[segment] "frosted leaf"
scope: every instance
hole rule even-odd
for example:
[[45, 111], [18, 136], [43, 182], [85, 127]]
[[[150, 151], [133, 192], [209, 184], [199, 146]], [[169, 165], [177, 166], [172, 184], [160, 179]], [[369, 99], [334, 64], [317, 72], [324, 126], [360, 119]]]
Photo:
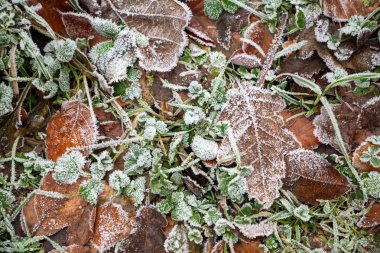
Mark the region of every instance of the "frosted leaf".
[[215, 51], [214, 51], [210, 53], [210, 58], [209, 56], [210, 62], [210, 68], [212, 69], [221, 70], [226, 64], [226, 57], [223, 53]]
[[191, 229], [188, 233], [188, 239], [191, 241], [195, 242], [197, 244], [201, 244], [203, 240], [203, 238], [201, 232], [197, 229]]
[[116, 11], [129, 27], [133, 27], [138, 32], [148, 38], [149, 43], [146, 47], [138, 48], [137, 53], [141, 67], [147, 70], [152, 71], [166, 72], [172, 69], [176, 66], [178, 58], [182, 53], [188, 41], [184, 30], [190, 21], [191, 13], [189, 9], [185, 4], [175, 0], [163, 0], [159, 1], [141, 0], [131, 0], [119, 1], [113, 0], [106, 3], [110, 6], [109, 11], [109, 15], [113, 15]]
[[196, 81], [192, 81], [189, 86], [188, 89], [189, 92], [188, 95], [191, 99], [195, 99], [202, 95], [202, 93], [203, 89], [201, 84], [200, 84]]
[[173, 220], [180, 221], [187, 221], [193, 214], [192, 208], [184, 201], [180, 201], [176, 202], [173, 201], [175, 204], [173, 209], [171, 213]]
[[46, 66], [46, 68], [49, 72], [51, 76], [54, 76], [57, 70], [61, 68], [61, 64], [59, 60], [52, 57], [52, 55], [48, 54], [44, 56], [43, 55], [43, 60]]
[[309, 209], [308, 206], [304, 205], [300, 205], [299, 207], [294, 208], [293, 212], [294, 216], [300, 219], [305, 222], [309, 221], [311, 217], [309, 213]]
[[329, 29], [329, 21], [326, 19], [319, 19], [317, 23], [314, 31], [315, 33], [315, 39], [319, 42], [327, 42], [329, 39], [328, 33]]
[[170, 144], [169, 148], [169, 152], [168, 156], [169, 160], [169, 164], [172, 164], [174, 161], [175, 156], [177, 151], [177, 149], [179, 145], [182, 141], [183, 139], [183, 135], [176, 135], [173, 140]]
[[205, 0], [204, 3], [204, 11], [207, 16], [211, 19], [215, 20], [219, 17], [223, 10], [223, 6], [221, 2], [217, 0]]
[[218, 144], [214, 141], [205, 139], [202, 137], [198, 135], [196, 135], [193, 139], [192, 144], [191, 142], [191, 147], [196, 156], [205, 161], [210, 160], [212, 160], [216, 158], [218, 153]]
[[359, 34], [361, 30], [364, 23], [364, 17], [362, 16], [356, 16], [357, 15], [350, 17], [350, 18], [347, 24], [345, 24], [345, 26], [339, 29], [342, 34], [345, 34], [355, 36]]
[[376, 136], [371, 136], [366, 139], [366, 141], [368, 141], [374, 144], [375, 145], [380, 146], [380, 135]]
[[120, 191], [130, 183], [130, 179], [129, 178], [123, 171], [117, 171], [119, 170], [112, 172], [110, 176], [109, 177], [109, 183], [110, 187], [119, 192]]
[[133, 201], [135, 206], [137, 206], [141, 205], [145, 197], [146, 181], [145, 177], [143, 176], [141, 177], [139, 177], [134, 180], [131, 181], [124, 190], [124, 194], [128, 196]]
[[140, 86], [139, 83], [135, 82], [132, 82], [125, 90], [125, 95], [124, 93], [123, 98], [129, 99], [131, 100], [136, 99], [141, 97], [141, 93], [142, 91]]
[[248, 188], [246, 178], [245, 180], [244, 176], [248, 176], [243, 173], [242, 174], [243, 168], [242, 170], [238, 170], [235, 168], [221, 168], [221, 170], [217, 175], [218, 187], [223, 195], [235, 202], [241, 202], [244, 198], [243, 199], [244, 194], [248, 192]]
[[13, 194], [11, 192], [1, 189], [0, 190], [0, 211], [4, 213], [6, 213], [6, 210], [9, 209], [13, 207], [13, 202], [15, 202], [15, 198]]
[[58, 60], [62, 62], [68, 62], [72, 59], [76, 49], [76, 45], [75, 41], [68, 39], [64, 39], [66, 40], [53, 40], [46, 45], [44, 49], [45, 52], [54, 52]]
[[91, 179], [81, 184], [79, 190], [79, 195], [85, 199], [86, 201], [92, 205], [95, 205], [97, 202], [98, 196], [102, 193], [104, 189], [104, 185], [97, 179]]
[[49, 93], [42, 98], [46, 99], [49, 99], [55, 96], [58, 90], [58, 85], [52, 80], [48, 80], [45, 82], [40, 79], [37, 78], [32, 81], [32, 84], [39, 90], [45, 93], [45, 92]]
[[189, 248], [187, 234], [187, 229], [182, 225], [175, 225], [173, 229], [170, 232], [167, 238], [164, 243], [165, 251], [169, 253], [190, 253]]
[[355, 15], [366, 16], [379, 6], [378, 3], [371, 6], [365, 6], [363, 0], [325, 0], [322, 5], [323, 9], [323, 14], [333, 19], [334, 21], [339, 22], [347, 21], [351, 17]]
[[113, 168], [113, 161], [111, 157], [110, 156], [108, 151], [104, 151], [98, 155], [92, 154], [93, 158], [94, 156], [96, 160], [96, 162], [91, 163], [90, 168], [89, 168], [91, 172], [93, 178], [100, 179], [98, 180], [103, 179], [107, 171], [111, 171]]
[[101, 35], [107, 38], [111, 39], [116, 37], [120, 31], [121, 30], [119, 26], [115, 23], [110, 20], [96, 17], [92, 19], [91, 20], [91, 24], [94, 29]]
[[60, 90], [64, 92], [68, 92], [70, 89], [70, 77], [69, 72], [70, 74], [70, 69], [65, 65], [63, 65], [60, 70], [58, 81], [59, 82], [59, 86]]
[[136, 175], [141, 174], [145, 171], [143, 170], [152, 166], [152, 156], [149, 149], [143, 148], [142, 149], [139, 145], [133, 144], [131, 144], [128, 152], [124, 157], [124, 170], [127, 174], [128, 175]]
[[362, 153], [359, 160], [365, 163], [369, 162], [374, 168], [380, 168], [380, 150], [379, 146], [369, 146], [367, 150]]
[[261, 222], [263, 223], [255, 224], [235, 224], [236, 227], [239, 228], [240, 232], [245, 236], [250, 239], [253, 239], [257, 237], [266, 237], [272, 234], [275, 230], [277, 226], [278, 225], [274, 222]]
[[203, 218], [207, 225], [211, 226], [211, 225], [215, 224], [218, 220], [222, 218], [222, 214], [218, 211], [217, 210], [216, 208], [212, 207], [206, 213]]
[[205, 119], [206, 116], [202, 109], [198, 107], [193, 108], [195, 109], [190, 109], [186, 110], [184, 117], [185, 124], [190, 125], [194, 125], [201, 121], [201, 120]]
[[374, 171], [368, 173], [368, 177], [367, 177], [363, 179], [362, 180], [364, 187], [367, 191], [368, 195], [374, 198], [380, 198], [380, 186], [379, 188], [380, 182], [380, 173]]
[[285, 102], [279, 97], [266, 90], [254, 87], [248, 83], [244, 83], [239, 87], [228, 90], [228, 101], [220, 116], [219, 121], [225, 123], [229, 123], [231, 131], [231, 136], [223, 140], [220, 146], [217, 160], [236, 154], [235, 153], [229, 139], [233, 138], [236, 144], [241, 157], [241, 165], [254, 168], [252, 174], [246, 178], [248, 186], [248, 192], [250, 196], [255, 198], [267, 208], [273, 203], [274, 199], [278, 197], [278, 191], [282, 185], [281, 180], [285, 175], [285, 170], [284, 155], [291, 150], [299, 147], [300, 145], [290, 131], [283, 128], [284, 126], [283, 120], [279, 114], [285, 107]]
[[54, 168], [55, 164], [55, 163], [51, 161], [40, 157], [33, 151], [28, 153], [23, 154], [23, 158], [25, 158], [25, 160], [19, 161], [23, 164], [24, 168], [32, 168], [33, 170], [38, 172], [43, 176], [47, 175], [48, 172]]
[[12, 106], [13, 92], [11, 87], [4, 84], [5, 83], [0, 83], [0, 116], [1, 116], [11, 111], [12, 111], [13, 107]]
[[347, 179], [344, 175], [340, 174], [338, 170], [325, 159], [318, 156], [313, 151], [301, 149], [297, 149], [286, 154], [286, 177], [283, 181], [284, 185], [284, 189], [290, 190], [298, 199], [304, 202], [312, 204], [317, 203], [317, 199], [324, 199], [326, 200], [333, 199], [347, 192], [351, 187]]
[[218, 222], [215, 223], [214, 230], [216, 234], [216, 235], [220, 236], [227, 232], [229, 228], [235, 228], [234, 225], [234, 224], [223, 218], [220, 219], [216, 221]]
[[78, 151], [73, 151], [69, 153], [62, 156], [57, 160], [53, 175], [53, 178], [57, 181], [64, 184], [72, 184], [76, 182], [79, 177], [83, 172], [83, 170], [82, 170], [84, 166], [86, 161], [82, 154]]

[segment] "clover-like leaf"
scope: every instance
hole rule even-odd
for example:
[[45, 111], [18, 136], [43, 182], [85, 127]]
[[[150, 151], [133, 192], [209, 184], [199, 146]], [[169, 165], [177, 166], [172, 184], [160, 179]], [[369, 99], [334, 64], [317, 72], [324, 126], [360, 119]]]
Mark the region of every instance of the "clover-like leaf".
[[140, 64], [144, 69], [154, 71], [165, 72], [173, 69], [176, 65], [178, 58], [187, 44], [187, 38], [184, 30], [190, 21], [191, 13], [188, 7], [184, 4], [176, 0], [164, 0], [160, 1], [142, 0], [131, 0], [117, 1], [113, 0], [104, 2], [102, 14], [105, 18], [113, 17], [118, 21], [114, 14], [117, 13], [130, 28], [134, 28], [140, 33], [146, 36], [149, 40], [149, 44], [147, 47], [139, 48], [137, 53], [140, 60]]
[[234, 146], [236, 145], [240, 153], [242, 166], [252, 166], [253, 170], [252, 174], [247, 177], [248, 191], [250, 196], [255, 198], [267, 208], [272, 204], [274, 200], [278, 195], [278, 191], [282, 185], [281, 180], [285, 175], [285, 171], [284, 154], [301, 146], [291, 132], [284, 128], [284, 124], [283, 120], [279, 114], [285, 107], [285, 103], [282, 98], [273, 94], [269, 91], [264, 89], [254, 87], [248, 83], [244, 83], [240, 87], [229, 90], [228, 95], [228, 102], [221, 114], [219, 121], [229, 122], [231, 130], [230, 136], [225, 138], [222, 142], [218, 154], [218, 160], [234, 154]]

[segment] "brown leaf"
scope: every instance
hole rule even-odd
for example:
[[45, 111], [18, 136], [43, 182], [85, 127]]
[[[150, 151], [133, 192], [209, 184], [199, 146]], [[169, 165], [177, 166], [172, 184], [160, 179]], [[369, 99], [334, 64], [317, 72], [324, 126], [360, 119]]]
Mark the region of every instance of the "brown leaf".
[[83, 211], [81, 218], [77, 221], [73, 222], [72, 224], [68, 226], [67, 231], [67, 242], [69, 245], [73, 244], [80, 245], [84, 245], [90, 241], [90, 239], [92, 239], [94, 231], [95, 220], [96, 216], [96, 206], [92, 205], [87, 205]]
[[380, 5], [380, 3], [377, 3], [371, 6], [366, 7], [363, 0], [323, 0], [323, 11], [324, 15], [330, 17], [335, 21], [341, 22], [346, 21], [351, 17], [355, 15], [360, 16], [366, 16], [371, 13], [374, 9]]
[[103, 250], [112, 246], [123, 239], [131, 233], [131, 229], [130, 220], [127, 213], [123, 210], [121, 206], [116, 204], [108, 203], [98, 207], [96, 215], [95, 229], [93, 238], [92, 242], [99, 250]]
[[318, 74], [325, 69], [325, 65], [323, 61], [318, 55], [314, 54], [309, 58], [307, 59], [303, 59], [299, 58], [296, 54], [292, 54], [292, 55], [288, 57], [282, 62], [277, 70], [277, 74], [288, 73], [294, 73], [306, 78], [311, 78], [315, 75]]
[[353, 166], [358, 169], [359, 172], [368, 172], [375, 171], [380, 173], [380, 168], [376, 168], [371, 165], [370, 162], [364, 162], [360, 160], [360, 156], [366, 151], [367, 151], [369, 147], [373, 145], [373, 143], [371, 143], [367, 138], [367, 140], [361, 143], [360, 146], [357, 147], [353, 154]]
[[140, 66], [146, 70], [153, 71], [166, 72], [172, 69], [176, 66], [178, 58], [182, 53], [187, 43], [187, 38], [184, 30], [190, 21], [191, 13], [186, 5], [176, 0], [163, 0], [159, 1], [141, 0], [129, 0], [119, 1], [111, 0], [102, 2], [102, 17], [107, 18], [112, 18], [116, 21], [120, 21], [116, 14], [121, 17], [128, 26], [132, 27], [149, 38], [149, 44], [147, 47], [138, 49], [138, 56], [140, 60]]
[[316, 155], [313, 151], [301, 149], [293, 151], [286, 155], [286, 178], [283, 180], [284, 184], [283, 188], [292, 192], [300, 201], [311, 204], [316, 204], [318, 199], [328, 200], [333, 199], [347, 192], [351, 187], [346, 177], [338, 172], [328, 161]]
[[222, 142], [218, 154], [218, 160], [224, 157], [235, 154], [229, 139], [234, 139], [241, 155], [241, 166], [252, 166], [254, 172], [247, 179], [248, 187], [250, 196], [255, 198], [267, 208], [273, 203], [274, 199], [278, 196], [278, 192], [282, 185], [281, 180], [285, 175], [285, 171], [284, 154], [301, 146], [291, 132], [285, 129], [282, 117], [279, 115], [285, 107], [285, 103], [282, 98], [271, 93], [270, 91], [254, 87], [250, 84], [244, 83], [240, 87], [232, 89], [228, 91], [228, 101], [226, 106], [221, 113], [219, 121], [230, 123], [231, 138], [225, 138]]
[[207, 46], [215, 47], [218, 42], [218, 33], [216, 29], [216, 25], [214, 21], [210, 20], [204, 13], [204, 0], [194, 0], [187, 4], [192, 12], [191, 20], [186, 29], [187, 34], [198, 42]]
[[320, 142], [318, 140], [314, 135], [313, 132], [315, 128], [313, 124], [312, 125], [312, 121], [304, 116], [299, 116], [295, 118], [293, 118], [289, 120], [288, 119], [295, 115], [295, 114], [289, 111], [289, 110], [285, 110], [281, 112], [281, 116], [284, 118], [285, 122], [285, 127], [291, 131], [296, 137], [301, 144], [304, 149], [314, 149], [319, 146]]
[[274, 222], [270, 222], [266, 223], [262, 222], [263, 223], [255, 224], [235, 224], [235, 225], [239, 230], [242, 234], [244, 236], [247, 238], [252, 239], [260, 237], [265, 237], [271, 235], [277, 227], [277, 224]]
[[108, 112], [101, 108], [95, 108], [94, 110], [97, 120], [99, 136], [106, 137], [113, 139], [116, 139], [122, 135], [124, 131], [121, 122], [110, 112]]
[[[355, 98], [353, 94], [348, 96], [343, 98], [342, 104], [338, 105], [331, 105], [333, 111], [337, 120], [342, 136], [344, 142], [349, 151], [350, 151], [355, 144], [359, 144], [367, 137], [371, 135], [376, 135], [380, 134], [380, 121], [374, 119], [380, 119], [380, 97], [374, 97], [368, 100], [365, 97]], [[331, 146], [340, 151], [339, 145], [336, 141], [335, 133], [330, 119], [325, 108], [322, 106], [321, 113], [314, 119], [313, 123], [316, 127], [314, 133], [320, 142]]]
[[[46, 140], [46, 148], [47, 158], [53, 161], [55, 161], [61, 156], [66, 153], [69, 148], [78, 147], [87, 147], [93, 145], [96, 141], [97, 135], [95, 122], [91, 115], [90, 111], [87, 106], [74, 100], [73, 102], [68, 102], [62, 105], [61, 112], [54, 116], [48, 124], [46, 132], [47, 135]], [[81, 150], [82, 154], [86, 156], [91, 152], [89, 148]]]
[[164, 247], [165, 235], [162, 229], [167, 226], [167, 222], [164, 216], [157, 211], [153, 206], [145, 206], [138, 209], [137, 216], [133, 224], [133, 233], [123, 240], [120, 246], [121, 252], [148, 253], [164, 253], [165, 251]]
[[[248, 242], [245, 242], [240, 240], [235, 244], [234, 245], [234, 249], [236, 253], [262, 253], [262, 252], [259, 246], [260, 246], [260, 241], [256, 240]], [[220, 241], [212, 248], [211, 253], [224, 253], [224, 251], [225, 243], [222, 241]]]
[[77, 194], [80, 185], [84, 180], [84, 178], [79, 178], [75, 184], [66, 184], [62, 185], [57, 183], [52, 176], [52, 172], [51, 172], [43, 178], [40, 185], [40, 190], [53, 193], [56, 192], [70, 196], [67, 198], [60, 198], [50, 197], [40, 194], [35, 195], [25, 206], [22, 213], [23, 218], [26, 222], [29, 231], [36, 236], [42, 235], [49, 236], [54, 234], [60, 230], [72, 224], [83, 222], [81, 219], [87, 220], [89, 217], [83, 214], [89, 204]]
[[380, 202], [377, 202], [373, 204], [365, 215], [361, 218], [357, 224], [360, 227], [372, 227], [376, 226], [380, 224]]

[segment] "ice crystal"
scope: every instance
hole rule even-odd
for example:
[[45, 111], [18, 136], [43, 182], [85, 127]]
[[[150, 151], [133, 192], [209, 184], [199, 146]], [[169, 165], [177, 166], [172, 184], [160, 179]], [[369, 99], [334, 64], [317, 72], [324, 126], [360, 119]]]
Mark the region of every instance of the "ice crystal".
[[319, 19], [317, 23], [315, 29], [315, 37], [318, 42], [327, 42], [329, 39], [328, 33], [329, 27], [329, 21], [326, 19]]
[[80, 196], [84, 198], [86, 201], [92, 205], [95, 205], [97, 202], [98, 196], [102, 193], [104, 189], [104, 185], [97, 179], [91, 179], [85, 182], [80, 185], [79, 192]]
[[145, 126], [144, 133], [144, 137], [148, 140], [153, 140], [157, 133], [162, 134], [166, 134], [164, 133], [168, 132], [167, 126], [164, 122], [148, 116], [146, 114], [142, 114], [139, 119], [139, 121], [144, 123], [144, 128]]
[[364, 23], [364, 17], [355, 15], [355, 16], [350, 17], [347, 24], [344, 27], [340, 28], [340, 32], [343, 34], [345, 34], [354, 36], [358, 35], [361, 30]]
[[214, 228], [215, 233], [219, 236], [223, 235], [226, 232], [231, 228], [233, 229], [234, 227], [233, 223], [223, 218], [216, 220], [216, 222]]
[[309, 213], [309, 209], [308, 206], [302, 204], [298, 207], [294, 208], [293, 212], [294, 216], [300, 219], [305, 222], [309, 221], [311, 217]]
[[55, 96], [58, 90], [58, 85], [52, 80], [47, 80], [46, 82], [42, 80], [37, 78], [32, 81], [32, 84], [39, 90], [45, 93], [45, 92], [49, 93], [42, 98], [46, 99], [49, 99]]
[[188, 232], [188, 236], [189, 240], [195, 242], [197, 244], [201, 244], [203, 240], [203, 238], [201, 232], [197, 229], [192, 229]]
[[249, 224], [236, 224], [242, 234], [247, 237], [251, 239], [258, 237], [265, 237], [271, 235], [275, 230], [277, 226], [278, 225], [274, 222], [267, 222], [269, 223]]
[[145, 197], [146, 181], [145, 177], [143, 176], [141, 177], [139, 177], [134, 180], [131, 180], [131, 181], [124, 190], [124, 194], [131, 198], [134, 203], [135, 206], [137, 206], [141, 205]]
[[140, 147], [140, 146], [136, 144], [132, 144], [129, 149], [128, 153], [124, 156], [124, 170], [127, 174], [128, 175], [138, 175], [143, 173], [144, 169], [148, 168], [152, 166], [152, 156], [149, 149]]
[[76, 49], [76, 45], [75, 41], [68, 39], [64, 39], [66, 40], [53, 40], [46, 45], [44, 49], [45, 52], [54, 52], [57, 58], [60, 62], [70, 62], [73, 57]]
[[187, 231], [184, 225], [175, 225], [174, 227], [169, 234], [166, 240], [165, 241], [164, 245], [166, 252], [171, 253], [175, 253], [173, 252], [180, 253], [190, 253], [189, 248], [187, 235]]
[[109, 177], [109, 185], [115, 190], [119, 192], [130, 183], [130, 180], [128, 176], [122, 171], [117, 170], [117, 171], [112, 172], [110, 176]]
[[6, 210], [12, 208], [13, 206], [13, 202], [15, 201], [15, 197], [14, 196], [11, 192], [1, 189], [0, 190], [0, 211], [3, 213], [5, 213]]
[[380, 186], [379, 188], [380, 182], [380, 173], [373, 171], [368, 173], [368, 177], [367, 177], [362, 180], [364, 186], [367, 191], [368, 195], [374, 198], [380, 198]]
[[26, 171], [30, 168], [31, 169], [40, 173], [41, 177], [47, 175], [49, 171], [53, 169], [55, 165], [55, 163], [51, 161], [40, 157], [33, 151], [32, 152], [26, 153], [22, 155], [22, 159], [20, 161], [23, 165]]
[[82, 173], [83, 173], [82, 169], [84, 166], [86, 161], [82, 154], [78, 151], [72, 151], [72, 152], [65, 154], [62, 156], [57, 160], [53, 175], [53, 178], [57, 181], [64, 184], [71, 184], [75, 183], [81, 174]]
[[176, 135], [171, 143], [170, 143], [168, 159], [169, 157], [169, 164], [172, 164], [174, 161], [175, 156], [177, 151], [177, 149], [183, 138], [183, 135], [177, 135], [177, 137]]
[[204, 3], [204, 11], [207, 16], [211, 19], [217, 20], [223, 10], [223, 7], [220, 1], [218, 0], [205, 0]]
[[205, 219], [206, 224], [210, 226], [214, 224], [221, 218], [222, 218], [222, 214], [218, 211], [217, 210], [217, 209], [213, 207], [208, 210], [204, 216], [204, 221]]
[[60, 70], [58, 81], [59, 82], [59, 86], [60, 90], [64, 92], [68, 92], [70, 89], [70, 77], [69, 72], [70, 74], [70, 69], [65, 65], [63, 65]]
[[111, 171], [113, 168], [113, 162], [108, 151], [103, 151], [98, 155], [92, 154], [92, 155], [96, 160], [96, 162], [93, 162], [90, 166], [90, 170], [93, 178], [102, 179], [105, 175], [107, 171]]
[[201, 120], [205, 119], [206, 116], [201, 107], [195, 107], [191, 109], [187, 109], [185, 113], [184, 118], [185, 124], [190, 125], [194, 125], [201, 121]]
[[117, 37], [117, 36], [121, 29], [118, 25], [110, 20], [109, 20], [96, 17], [92, 19], [91, 20], [91, 24], [94, 29], [101, 35], [107, 38], [111, 39]]
[[215, 51], [210, 53], [210, 68], [213, 69], [219, 70], [223, 69], [226, 64], [226, 57], [223, 53]]
[[232, 200], [235, 202], [241, 202], [243, 199], [244, 194], [248, 192], [248, 188], [246, 180], [240, 170], [234, 169], [226, 169], [222, 168], [221, 171], [217, 175], [218, 187], [223, 195]]
[[360, 160], [363, 162], [370, 162], [371, 165], [376, 168], [380, 168], [380, 150], [379, 146], [373, 146], [375, 145], [371, 146], [365, 152], [364, 151], [360, 157]]
[[218, 145], [215, 141], [209, 140], [207, 140], [202, 137], [198, 135], [196, 135], [193, 140], [191, 144], [191, 147], [196, 156], [203, 160], [207, 161], [208, 160], [212, 160], [216, 158], [218, 153]]
[[13, 92], [11, 87], [4, 84], [5, 83], [0, 83], [0, 116], [1, 116], [11, 111], [12, 111], [13, 107], [12, 106]]

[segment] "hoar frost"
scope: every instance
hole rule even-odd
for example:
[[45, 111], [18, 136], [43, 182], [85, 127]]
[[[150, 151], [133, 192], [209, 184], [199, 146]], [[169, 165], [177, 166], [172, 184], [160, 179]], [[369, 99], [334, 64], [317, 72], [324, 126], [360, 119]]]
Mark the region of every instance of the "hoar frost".
[[5, 83], [0, 83], [0, 116], [1, 116], [11, 111], [13, 108], [12, 106], [13, 92], [11, 87], [4, 84]]
[[205, 161], [210, 160], [212, 160], [216, 158], [218, 153], [218, 145], [215, 141], [207, 140], [202, 137], [198, 135], [196, 135], [193, 140], [191, 144], [191, 147], [195, 155], [200, 158], [200, 159]]
[[64, 184], [72, 184], [76, 182], [79, 177], [83, 172], [82, 169], [84, 166], [86, 161], [82, 154], [78, 151], [73, 151], [73, 152], [66, 154], [65, 154], [58, 159], [56, 163], [55, 169], [53, 174], [53, 178], [57, 181]]

